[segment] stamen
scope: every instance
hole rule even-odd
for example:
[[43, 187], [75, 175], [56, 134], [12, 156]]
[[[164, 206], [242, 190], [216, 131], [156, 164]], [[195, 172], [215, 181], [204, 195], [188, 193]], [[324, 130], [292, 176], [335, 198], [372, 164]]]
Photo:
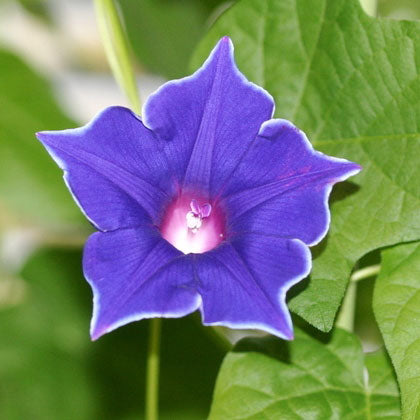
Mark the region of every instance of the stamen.
[[193, 233], [196, 233], [201, 226], [202, 224], [202, 219], [192, 211], [189, 211], [186, 216], [186, 220], [188, 228], [192, 230]]
[[210, 216], [212, 207], [209, 203], [204, 204], [200, 205], [196, 199], [191, 199], [190, 206], [191, 210], [186, 215], [186, 220], [188, 228], [195, 234], [202, 225], [202, 219]]

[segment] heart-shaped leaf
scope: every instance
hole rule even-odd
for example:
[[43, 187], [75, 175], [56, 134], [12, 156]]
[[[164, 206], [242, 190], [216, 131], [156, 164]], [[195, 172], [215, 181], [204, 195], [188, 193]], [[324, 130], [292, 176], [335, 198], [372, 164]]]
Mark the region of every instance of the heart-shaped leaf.
[[417, 159], [420, 143], [420, 23], [377, 19], [366, 16], [357, 0], [242, 0], [221, 16], [199, 46], [193, 61], [194, 67], [198, 65], [222, 35], [231, 35], [236, 47], [236, 58], [239, 68], [254, 82], [264, 87], [274, 96], [276, 103], [276, 116], [290, 120], [307, 133], [315, 148], [330, 155], [346, 158], [362, 165], [364, 170], [350, 181], [335, 188], [332, 201], [332, 221], [329, 236], [315, 249], [313, 269], [309, 286], [290, 300], [290, 308], [321, 330], [327, 331], [331, 328], [351, 271], [356, 261], [366, 253], [380, 247], [420, 238], [420, 166]]
[[417, 419], [420, 414], [420, 285], [420, 243], [416, 243], [400, 245], [382, 252], [382, 266], [380, 274], [375, 283], [374, 302], [374, 311], [388, 351], [395, 367], [400, 387], [401, 393], [403, 415], [405, 419]]
[[229, 353], [223, 362], [216, 385], [210, 419], [245, 419], [249, 420], [266, 419], [305, 419], [309, 418], [322, 419], [400, 419], [400, 412], [398, 390], [392, 369], [386, 356], [382, 351], [364, 356], [359, 341], [354, 335], [342, 330], [336, 330], [330, 342], [326, 345], [298, 330], [295, 341], [286, 343], [272, 337], [262, 339], [246, 340], [239, 343], [234, 352]]

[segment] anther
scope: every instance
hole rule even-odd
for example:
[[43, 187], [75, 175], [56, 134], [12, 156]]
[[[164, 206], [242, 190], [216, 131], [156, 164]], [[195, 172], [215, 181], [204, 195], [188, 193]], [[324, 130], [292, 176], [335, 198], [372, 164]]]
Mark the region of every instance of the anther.
[[190, 206], [191, 210], [186, 215], [186, 222], [189, 229], [191, 229], [192, 233], [196, 233], [202, 225], [202, 220], [210, 216], [212, 210], [212, 206], [208, 203], [200, 205], [196, 199], [191, 199]]

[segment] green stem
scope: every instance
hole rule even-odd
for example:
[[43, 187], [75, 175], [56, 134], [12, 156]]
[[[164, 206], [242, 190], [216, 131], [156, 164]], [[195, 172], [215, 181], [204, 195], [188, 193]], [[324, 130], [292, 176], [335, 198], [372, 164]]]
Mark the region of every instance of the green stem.
[[378, 7], [378, 0], [361, 0], [361, 4], [362, 4], [365, 10], [370, 16], [377, 17]]
[[134, 111], [139, 115], [141, 110], [139, 97], [132, 65], [130, 58], [129, 47], [119, 14], [115, 5], [114, 0], [95, 0], [96, 13], [99, 30], [107, 57], [114, 76], [121, 88], [128, 98]]
[[356, 303], [357, 287], [357, 282], [364, 279], [374, 276], [378, 274], [380, 270], [380, 265], [372, 265], [355, 271], [352, 275], [339, 313], [336, 322], [336, 326], [349, 331], [353, 331], [354, 327], [354, 320]]
[[340, 311], [337, 318], [336, 325], [338, 327], [346, 330], [352, 332], [354, 328], [354, 319], [356, 302], [357, 288], [357, 283], [350, 281], [344, 298], [342, 304]]
[[353, 273], [350, 279], [351, 281], [355, 282], [374, 276], [378, 274], [380, 270], [380, 265], [378, 264], [374, 265], [363, 268], [358, 270]]
[[158, 400], [159, 378], [159, 363], [160, 341], [161, 319], [155, 318], [150, 321], [149, 345], [147, 363], [147, 372], [146, 395], [146, 407], [145, 416], [146, 420], [158, 420]]
[[221, 349], [227, 352], [232, 350], [233, 345], [223, 332], [222, 327], [218, 326], [214, 326], [207, 329], [206, 329], [211, 335], [217, 343]]

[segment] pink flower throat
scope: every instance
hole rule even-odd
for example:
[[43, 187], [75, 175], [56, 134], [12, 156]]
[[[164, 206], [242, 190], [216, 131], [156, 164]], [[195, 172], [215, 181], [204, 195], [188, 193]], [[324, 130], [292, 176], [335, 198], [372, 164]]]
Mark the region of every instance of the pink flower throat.
[[192, 197], [191, 196], [181, 195], [174, 200], [167, 208], [160, 229], [162, 236], [176, 248], [185, 254], [194, 253], [203, 253], [214, 248], [222, 242], [225, 238], [225, 219], [223, 214], [218, 207]]

